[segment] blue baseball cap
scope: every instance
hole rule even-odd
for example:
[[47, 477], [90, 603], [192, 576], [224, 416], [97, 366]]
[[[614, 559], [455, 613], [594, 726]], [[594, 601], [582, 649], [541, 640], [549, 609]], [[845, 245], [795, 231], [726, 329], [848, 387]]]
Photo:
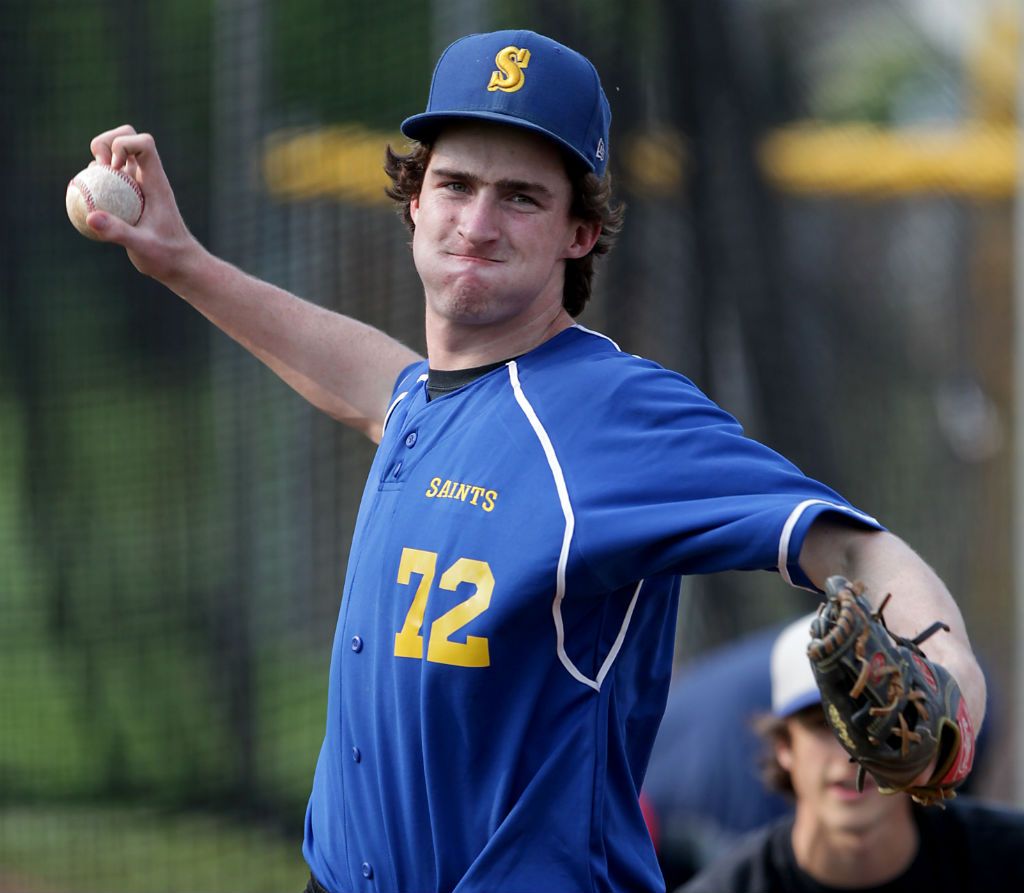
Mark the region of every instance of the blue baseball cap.
[[434, 71], [426, 111], [403, 120], [401, 127], [403, 135], [419, 141], [430, 140], [445, 121], [455, 119], [482, 119], [534, 131], [554, 140], [599, 177], [606, 169], [609, 150], [610, 107], [594, 65], [583, 55], [547, 37], [528, 30], [507, 30], [483, 34], [473, 34], [455, 41], [442, 54]]

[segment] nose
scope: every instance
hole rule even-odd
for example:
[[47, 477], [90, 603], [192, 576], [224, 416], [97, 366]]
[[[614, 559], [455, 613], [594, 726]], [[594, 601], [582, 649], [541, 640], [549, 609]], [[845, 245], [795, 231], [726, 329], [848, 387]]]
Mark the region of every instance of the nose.
[[492, 242], [498, 238], [500, 231], [498, 223], [498, 208], [493, 198], [481, 191], [462, 205], [458, 222], [458, 233], [468, 243], [474, 245], [480, 245]]
[[828, 759], [830, 766], [830, 772], [835, 781], [852, 781], [857, 776], [858, 766], [834, 735], [830, 732], [830, 739], [828, 743]]

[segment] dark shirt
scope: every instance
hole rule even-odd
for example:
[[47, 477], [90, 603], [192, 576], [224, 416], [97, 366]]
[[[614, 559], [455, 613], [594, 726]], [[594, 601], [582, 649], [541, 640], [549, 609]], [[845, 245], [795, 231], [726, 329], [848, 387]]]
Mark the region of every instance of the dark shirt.
[[[971, 891], [1024, 890], [1024, 813], [959, 798], [945, 808], [914, 809], [920, 833], [920, 846], [912, 863], [901, 875], [882, 885], [852, 888], [863, 893], [893, 893], [924, 890], [930, 893], [967, 893]], [[793, 817], [786, 817], [743, 838], [731, 853], [719, 859], [681, 888], [678, 893], [836, 893], [841, 889], [818, 883], [797, 865], [792, 846]]]
[[507, 364], [511, 360], [503, 360], [477, 367], [455, 370], [444, 370], [430, 369], [428, 373], [428, 379], [426, 387], [428, 399], [434, 399], [457, 390], [494, 370]]

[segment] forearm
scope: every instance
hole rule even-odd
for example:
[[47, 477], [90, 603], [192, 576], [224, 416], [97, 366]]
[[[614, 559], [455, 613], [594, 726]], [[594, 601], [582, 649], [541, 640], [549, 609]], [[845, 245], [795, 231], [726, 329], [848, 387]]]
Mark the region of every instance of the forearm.
[[377, 440], [395, 378], [402, 367], [418, 359], [417, 354], [378, 329], [300, 298], [276, 286], [256, 278], [205, 251], [196, 243], [176, 266], [174, 274], [162, 278], [163, 283], [270, 368], [309, 402], [334, 418]]
[[89, 146], [97, 162], [123, 170], [138, 182], [145, 196], [145, 211], [135, 227], [101, 210], [93, 210], [85, 220], [97, 239], [122, 245], [135, 268], [167, 286], [264, 363], [307, 400], [326, 413], [378, 440], [395, 378], [402, 368], [418, 359], [416, 354], [386, 334], [372, 327], [299, 298], [278, 287], [255, 278], [209, 253], [189, 232], [179, 210], [152, 136], [138, 133], [129, 125], [123, 125], [96, 136]]
[[823, 587], [826, 577], [836, 574], [864, 583], [873, 607], [877, 608], [886, 594], [892, 594], [884, 613], [886, 622], [892, 631], [911, 639], [937, 619], [951, 627], [949, 632], [938, 632], [922, 644], [922, 649], [931, 660], [944, 666], [958, 682], [976, 732], [981, 728], [987, 700], [985, 680], [972, 650], [962, 615], [947, 587], [923, 559], [901, 539], [889, 533], [862, 531], [820, 520], [809, 531], [801, 553], [801, 566], [816, 586]]

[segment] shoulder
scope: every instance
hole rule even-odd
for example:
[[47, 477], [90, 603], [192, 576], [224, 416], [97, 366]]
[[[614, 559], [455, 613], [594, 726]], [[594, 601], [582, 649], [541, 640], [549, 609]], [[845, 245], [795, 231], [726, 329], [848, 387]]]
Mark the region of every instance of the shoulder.
[[958, 797], [943, 809], [923, 809], [919, 811], [918, 820], [924, 834], [938, 841], [947, 852], [960, 853], [966, 861], [965, 869], [971, 878], [988, 877], [998, 886], [1018, 889], [1024, 881], [1024, 861], [1021, 857], [1021, 848], [1024, 843], [1024, 811], [1006, 806], [962, 797]]
[[526, 396], [540, 404], [589, 418], [592, 428], [618, 420], [629, 421], [631, 429], [643, 421], [650, 428], [685, 418], [688, 425], [717, 424], [739, 429], [737, 421], [711, 400], [688, 378], [653, 361], [621, 350], [615, 341], [578, 325], [566, 330], [516, 361], [517, 375]]
[[1004, 834], [1010, 835], [1019, 843], [1024, 841], [1024, 811], [1003, 805], [961, 796], [946, 805], [946, 809], [920, 809], [920, 821], [923, 826], [942, 825], [961, 828], [968, 832], [975, 832], [1000, 836]]
[[409, 395], [418, 382], [427, 378], [428, 368], [427, 360], [423, 360], [410, 364], [400, 371], [393, 386], [390, 401], [383, 420], [383, 430], [386, 431], [396, 409]]
[[786, 851], [792, 827], [792, 817], [786, 816], [741, 838], [730, 851], [713, 862], [677, 891], [681, 893], [758, 893], [762, 890], [781, 890], [783, 873], [780, 869]]
[[397, 376], [392, 389], [392, 401], [407, 393], [411, 387], [413, 387], [420, 377], [426, 375], [428, 371], [428, 362], [425, 360], [419, 360], [404, 367]]
[[614, 381], [620, 378], [657, 381], [672, 381], [679, 387], [697, 392], [696, 386], [684, 376], [653, 361], [622, 349], [614, 340], [602, 334], [575, 324], [523, 359], [531, 359], [535, 356], [541, 366], [547, 361], [563, 363], [586, 370], [579, 378], [587, 379], [599, 372], [603, 378]]

